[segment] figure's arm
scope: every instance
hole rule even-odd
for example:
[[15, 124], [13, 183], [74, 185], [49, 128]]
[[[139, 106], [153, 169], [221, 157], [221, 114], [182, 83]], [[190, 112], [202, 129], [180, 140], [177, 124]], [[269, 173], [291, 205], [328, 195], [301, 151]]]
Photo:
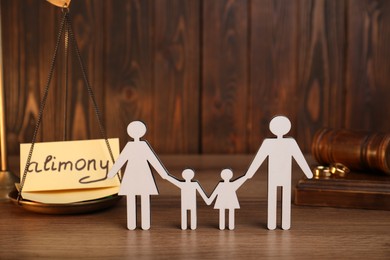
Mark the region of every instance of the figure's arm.
[[233, 181], [235, 189], [237, 190], [239, 188], [245, 183], [245, 181], [249, 179], [249, 177], [245, 175], [244, 175], [242, 176], [241, 176]]
[[259, 149], [249, 168], [245, 174], [246, 178], [252, 178], [261, 165], [267, 157], [268, 155], [267, 145], [267, 141], [265, 140]]
[[307, 178], [311, 179], [313, 176], [313, 174], [304, 156], [295, 140], [293, 139], [294, 144], [293, 157], [306, 176]]
[[151, 146], [145, 141], [144, 142], [148, 145], [149, 149], [147, 159], [150, 164], [157, 172], [163, 179], [167, 179], [170, 175], [172, 177], [168, 172], [161, 162], [158, 158], [156, 154], [153, 150]]
[[181, 187], [183, 183], [183, 182], [177, 179], [173, 176], [172, 175], [168, 175], [166, 179], [168, 181], [174, 185], [180, 188], [181, 188]]
[[200, 183], [196, 181], [197, 185], [197, 190], [198, 192], [201, 196], [207, 205], [210, 205], [212, 201], [209, 201], [209, 199], [206, 194], [203, 188], [200, 184]]
[[127, 144], [124, 149], [122, 151], [119, 156], [110, 170], [107, 175], [107, 178], [111, 178], [115, 176], [126, 162], [127, 162], [128, 157], [127, 150]]
[[219, 183], [215, 188], [214, 190], [208, 199], [207, 203], [206, 201], [207, 205], [211, 205], [211, 204], [214, 200], [218, 194], [219, 193], [218, 189], [219, 191]]

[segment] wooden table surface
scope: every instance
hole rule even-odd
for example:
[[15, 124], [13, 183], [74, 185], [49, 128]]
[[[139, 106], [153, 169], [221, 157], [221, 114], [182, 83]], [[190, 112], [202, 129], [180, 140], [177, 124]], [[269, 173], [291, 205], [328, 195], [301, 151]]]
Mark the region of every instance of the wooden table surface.
[[[152, 197], [152, 218], [151, 229], [147, 231], [139, 229], [132, 231], [126, 230], [126, 207], [124, 198], [114, 207], [99, 212], [77, 215], [46, 215], [29, 212], [6, 201], [0, 201], [0, 259], [22, 259], [39, 258], [54, 259], [71, 258], [110, 259], [201, 259], [226, 259], [270, 257], [303, 259], [301, 258], [333, 258], [390, 259], [390, 211], [292, 206], [292, 228], [286, 231], [279, 229], [272, 231], [266, 230], [266, 167], [262, 166], [258, 173], [238, 190], [241, 207], [236, 213], [236, 227], [234, 231], [226, 230], [222, 231], [218, 229], [218, 211], [198, 200], [198, 228], [194, 231], [180, 229], [180, 191], [174, 186], [155, 175], [161, 195]], [[196, 177], [209, 195], [220, 178], [220, 170], [225, 167], [232, 168], [236, 177], [244, 173], [254, 156], [216, 156], [161, 156], [162, 161], [174, 176], [180, 177], [183, 169], [189, 166], [196, 170]], [[303, 176], [302, 172], [294, 168], [293, 186]]]

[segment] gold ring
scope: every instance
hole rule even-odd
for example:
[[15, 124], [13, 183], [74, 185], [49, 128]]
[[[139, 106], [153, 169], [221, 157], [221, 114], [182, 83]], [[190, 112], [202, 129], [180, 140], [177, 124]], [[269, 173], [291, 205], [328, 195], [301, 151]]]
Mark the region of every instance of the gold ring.
[[338, 175], [342, 177], [343, 177], [350, 172], [350, 169], [348, 167], [341, 163], [332, 163], [330, 167], [330, 172], [335, 175], [337, 174]]
[[321, 178], [325, 177], [326, 178], [331, 176], [330, 170], [329, 167], [321, 166], [317, 166], [313, 169], [314, 177], [317, 178]]

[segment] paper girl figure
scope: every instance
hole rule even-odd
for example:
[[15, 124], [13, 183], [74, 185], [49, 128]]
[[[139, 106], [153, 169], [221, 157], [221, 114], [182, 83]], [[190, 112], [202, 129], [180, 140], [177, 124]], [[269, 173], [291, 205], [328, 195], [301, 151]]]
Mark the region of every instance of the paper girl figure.
[[182, 178], [183, 176], [184, 181], [180, 181], [170, 176], [166, 179], [181, 189], [181, 226], [182, 230], [187, 229], [187, 211], [190, 211], [191, 221], [191, 230], [195, 230], [197, 226], [196, 196], [196, 192], [198, 192], [206, 203], [207, 203], [208, 198], [200, 184], [196, 180], [192, 180], [195, 174], [193, 170], [189, 169], [185, 169], [182, 173]]
[[164, 180], [170, 175], [159, 160], [154, 152], [147, 142], [139, 139], [146, 133], [146, 126], [141, 121], [133, 121], [128, 125], [127, 130], [129, 136], [133, 138], [133, 141], [129, 141], [124, 148], [108, 174], [108, 178], [111, 178], [117, 174], [121, 167], [127, 163], [119, 191], [119, 195], [127, 195], [127, 221], [128, 229], [133, 230], [136, 228], [136, 196], [141, 196], [141, 226], [144, 231], [150, 228], [150, 195], [158, 195], [157, 187], [149, 165], [151, 165]]
[[313, 175], [296, 141], [292, 138], [283, 137], [291, 130], [291, 122], [287, 117], [281, 116], [277, 116], [272, 119], [269, 126], [270, 130], [277, 138], [268, 138], [264, 140], [248, 170], [245, 176], [252, 178], [264, 160], [268, 157], [268, 221], [267, 225], [268, 229], [272, 230], [276, 228], [277, 189], [278, 186], [282, 187], [282, 229], [289, 229], [291, 225], [291, 184], [292, 162], [293, 157], [308, 178], [312, 178]]
[[210, 196], [207, 204], [210, 205], [215, 198], [217, 198], [213, 209], [219, 209], [219, 229], [224, 231], [225, 227], [225, 210], [227, 209], [229, 212], [229, 221], [228, 226], [231, 231], [235, 228], [235, 209], [239, 209], [240, 207], [238, 199], [236, 193], [237, 189], [248, 179], [244, 176], [243, 176], [233, 181], [230, 181], [233, 175], [232, 170], [228, 169], [224, 169], [221, 173], [221, 178], [223, 179], [216, 187], [213, 192]]

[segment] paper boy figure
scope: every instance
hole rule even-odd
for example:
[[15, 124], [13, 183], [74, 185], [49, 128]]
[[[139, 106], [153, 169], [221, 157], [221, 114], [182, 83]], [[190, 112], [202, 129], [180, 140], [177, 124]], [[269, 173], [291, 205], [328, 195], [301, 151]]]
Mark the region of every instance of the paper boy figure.
[[182, 173], [182, 178], [183, 176], [184, 181], [179, 181], [173, 177], [169, 176], [167, 180], [181, 189], [181, 226], [182, 230], [187, 229], [187, 211], [190, 211], [191, 221], [191, 230], [195, 230], [197, 226], [196, 199], [196, 192], [198, 192], [206, 203], [207, 203], [208, 198], [201, 186], [196, 180], [192, 180], [195, 174], [193, 170], [189, 169], [185, 169]]
[[278, 186], [282, 187], [282, 229], [289, 229], [291, 225], [291, 184], [292, 162], [293, 157], [308, 178], [312, 178], [313, 175], [310, 168], [305, 159], [296, 141], [292, 138], [282, 137], [289, 132], [291, 128], [291, 122], [287, 117], [281, 116], [277, 116], [272, 119], [269, 126], [270, 130], [277, 138], [268, 138], [264, 140], [248, 170], [246, 174], [247, 178], [252, 178], [264, 160], [268, 157], [268, 223], [267, 225], [268, 229], [272, 230], [276, 228], [277, 189]]
[[112, 167], [108, 174], [108, 178], [111, 178], [116, 175], [119, 170], [127, 163], [119, 192], [118, 195], [127, 195], [127, 221], [128, 229], [133, 230], [136, 228], [136, 197], [137, 195], [141, 197], [141, 225], [142, 229], [146, 230], [150, 228], [150, 195], [156, 195], [159, 193], [149, 165], [151, 165], [164, 180], [170, 175], [159, 160], [154, 152], [147, 142], [139, 139], [143, 137], [147, 130], [145, 124], [139, 121], [133, 121], [128, 125], [127, 130], [128, 133], [134, 140], [127, 143]]
[[235, 209], [240, 208], [238, 199], [236, 193], [237, 189], [247, 180], [247, 177], [243, 176], [233, 181], [230, 181], [233, 175], [232, 169], [224, 169], [221, 173], [221, 178], [223, 179], [216, 187], [213, 192], [210, 196], [207, 204], [210, 205], [215, 198], [217, 198], [213, 209], [219, 209], [219, 229], [224, 231], [225, 227], [225, 210], [228, 209], [229, 213], [229, 221], [228, 226], [230, 230], [233, 230], [235, 226]]

